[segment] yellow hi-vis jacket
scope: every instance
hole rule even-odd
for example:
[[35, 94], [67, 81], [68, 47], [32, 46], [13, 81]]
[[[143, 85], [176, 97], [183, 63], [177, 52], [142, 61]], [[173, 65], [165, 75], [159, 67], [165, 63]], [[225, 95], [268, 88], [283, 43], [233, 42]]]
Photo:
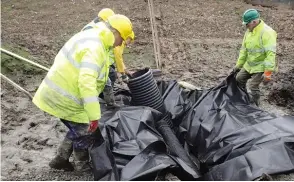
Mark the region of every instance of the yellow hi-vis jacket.
[[125, 45], [124, 41], [121, 46], [118, 46], [113, 49], [115, 63], [116, 65], [117, 72], [121, 73], [125, 73], [125, 67], [123, 59], [123, 54], [125, 46]]
[[33, 99], [33, 103], [42, 110], [56, 117], [78, 123], [88, 123], [93, 120], [97, 120], [101, 118], [100, 105], [98, 99], [99, 94], [103, 91], [105, 85], [108, 77], [110, 63], [109, 58], [109, 53], [111, 50], [115, 39], [113, 33], [106, 27], [104, 28], [94, 28], [86, 31], [80, 32], [75, 35], [64, 45], [55, 58], [54, 63], [50, 70], [38, 89]]
[[[125, 65], [123, 59], [123, 54], [125, 46], [125, 45], [124, 41], [121, 46], [118, 46], [114, 48], [112, 52], [110, 52], [110, 58], [111, 64], [115, 63], [117, 71], [117, 72], [121, 73], [125, 73]], [[83, 31], [93, 28], [106, 27], [105, 23], [103, 22], [98, 22], [97, 19], [95, 19], [85, 26], [84, 27], [82, 30]]]
[[256, 73], [267, 71], [275, 71], [276, 67], [275, 57], [276, 55], [276, 46], [277, 34], [272, 28], [267, 25], [261, 20], [258, 26], [255, 27], [251, 33], [249, 30], [247, 30], [243, 39], [242, 45], [239, 56], [236, 66], [240, 68], [244, 68], [248, 72], [251, 74]]

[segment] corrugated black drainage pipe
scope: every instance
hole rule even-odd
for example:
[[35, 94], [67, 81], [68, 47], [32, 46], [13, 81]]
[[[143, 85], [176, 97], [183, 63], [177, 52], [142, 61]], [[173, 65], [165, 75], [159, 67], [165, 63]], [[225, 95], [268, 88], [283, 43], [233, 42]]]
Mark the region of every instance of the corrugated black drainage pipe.
[[[190, 174], [195, 178], [199, 178], [200, 176], [201, 178], [200, 167], [195, 164], [196, 163], [199, 163], [199, 161], [195, 161], [195, 163], [194, 163], [190, 156], [188, 154], [180, 143], [178, 139], [175, 135], [172, 130], [164, 119], [162, 119], [156, 123], [157, 127], [157, 129], [162, 136], [165, 142], [168, 146], [171, 154], [178, 157], [185, 162], [185, 164], [189, 166], [193, 171], [190, 171]], [[197, 160], [199, 159], [194, 159]]]
[[163, 120], [165, 120], [168, 125], [169, 125], [171, 129], [175, 129], [174, 128], [172, 121], [172, 117], [170, 113], [168, 112], [167, 111], [162, 119]]
[[137, 72], [133, 74], [129, 81], [128, 86], [132, 94], [132, 104], [139, 106], [148, 106], [159, 111], [163, 114], [163, 118], [156, 123], [157, 129], [162, 135], [164, 140], [169, 147], [171, 153], [181, 159], [193, 170], [191, 175], [192, 175], [196, 178], [200, 177], [199, 167], [196, 166], [182, 146], [172, 130], [173, 126], [171, 119], [171, 114], [165, 109], [163, 100], [156, 83], [153, 77], [152, 73], [150, 69], [146, 68]]
[[166, 113], [163, 100], [160, 93], [156, 83], [153, 77], [151, 70], [147, 68], [146, 67], [145, 69], [135, 72], [129, 80], [128, 86], [132, 94], [132, 103], [133, 105], [144, 106], [148, 106], [159, 111], [164, 114]]

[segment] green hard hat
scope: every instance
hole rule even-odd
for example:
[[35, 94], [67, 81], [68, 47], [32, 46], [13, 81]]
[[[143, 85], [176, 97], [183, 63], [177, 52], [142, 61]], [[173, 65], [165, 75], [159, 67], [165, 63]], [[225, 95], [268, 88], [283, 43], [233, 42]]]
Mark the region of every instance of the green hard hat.
[[249, 9], [245, 11], [242, 17], [243, 23], [243, 24], [247, 24], [251, 22], [251, 21], [256, 19], [260, 17], [260, 16], [259, 12], [255, 9]]

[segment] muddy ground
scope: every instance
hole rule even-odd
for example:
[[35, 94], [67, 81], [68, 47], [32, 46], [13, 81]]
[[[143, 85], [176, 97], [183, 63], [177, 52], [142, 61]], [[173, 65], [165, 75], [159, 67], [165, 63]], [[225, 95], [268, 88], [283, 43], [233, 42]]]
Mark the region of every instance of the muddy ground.
[[[276, 114], [294, 114], [293, 107], [286, 107], [273, 99], [272, 92], [282, 88], [285, 83], [289, 88], [293, 88], [293, 82], [284, 75], [293, 74], [294, 52], [294, 11], [286, 6], [264, 7], [251, 5], [239, 0], [200, 0], [196, 1], [192, 0], [181, 1], [175, 0], [156, 0], [154, 4], [159, 33], [164, 76], [166, 78], [188, 81], [199, 87], [205, 88], [214, 86], [227, 76], [235, 64], [245, 28], [241, 24], [241, 16], [245, 9], [254, 7], [259, 9], [264, 20], [278, 32], [278, 48], [277, 59], [279, 63], [279, 72], [274, 77], [272, 83], [262, 87], [263, 93], [261, 107]], [[140, 0], [104, 0], [96, 1], [92, 0], [50, 1], [28, 0], [3, 0], [1, 8], [2, 36], [2, 46], [48, 67], [52, 64], [55, 56], [64, 43], [76, 32], [80, 31], [85, 24], [92, 20], [100, 9], [106, 7], [112, 8], [115, 12], [127, 15], [132, 20], [136, 37], [135, 43], [128, 48], [124, 56], [127, 66], [132, 69], [148, 66], [154, 67], [154, 63], [152, 39], [147, 2]], [[1, 88], [1, 180], [92, 180], [91, 174], [78, 175], [73, 173], [66, 173], [49, 169], [48, 163], [53, 157], [56, 149], [66, 130], [55, 118], [45, 114], [35, 107], [27, 97], [2, 80]], [[17, 61], [2, 54], [1, 66], [1, 72], [18, 83], [33, 94], [46, 74], [43, 70], [36, 69], [22, 62]], [[294, 174], [277, 176], [276, 180], [294, 180]]]

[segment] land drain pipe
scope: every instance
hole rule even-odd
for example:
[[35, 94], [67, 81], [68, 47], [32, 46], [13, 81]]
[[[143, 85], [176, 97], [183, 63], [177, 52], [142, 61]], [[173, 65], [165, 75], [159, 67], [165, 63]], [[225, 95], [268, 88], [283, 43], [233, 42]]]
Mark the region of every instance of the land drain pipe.
[[128, 86], [132, 94], [132, 104], [135, 105], [148, 106], [161, 112], [164, 114], [166, 111], [165, 109], [163, 100], [155, 81], [153, 77], [152, 73], [150, 69], [146, 68], [147, 69], [140, 70], [132, 74], [131, 78], [129, 79]]
[[162, 119], [156, 123], [157, 129], [162, 136], [164, 140], [168, 147], [171, 154], [178, 157], [185, 162], [185, 164], [189, 166], [193, 171], [189, 170], [190, 175], [197, 179], [197, 178], [201, 177], [200, 168], [200, 163], [198, 159], [196, 158], [193, 160], [198, 160], [194, 162], [190, 156], [188, 154], [180, 143], [178, 139], [175, 135], [173, 131], [164, 119]]
[[147, 106], [157, 110], [163, 113], [163, 117], [167, 122], [170, 126], [172, 128], [173, 128], [173, 124], [172, 124], [170, 115], [166, 110], [164, 104], [164, 102], [158, 88], [153, 76], [152, 70], [148, 68], [145, 68], [145, 69], [137, 71], [131, 75], [131, 79], [129, 81], [128, 86], [132, 94], [132, 105], [143, 106]]
[[162, 119], [156, 123], [156, 127], [163, 137], [164, 141], [165, 141], [169, 148], [171, 153], [178, 157], [186, 163], [189, 167], [193, 169], [194, 173], [192, 176], [196, 178], [200, 177], [199, 169], [189, 156], [182, 146], [172, 130], [173, 126], [170, 113], [166, 111], [163, 100], [156, 83], [153, 77], [151, 69], [146, 68], [138, 71], [131, 75], [131, 77], [128, 83], [128, 86], [132, 94], [132, 105], [141, 106], [148, 106], [161, 112], [163, 115]]

